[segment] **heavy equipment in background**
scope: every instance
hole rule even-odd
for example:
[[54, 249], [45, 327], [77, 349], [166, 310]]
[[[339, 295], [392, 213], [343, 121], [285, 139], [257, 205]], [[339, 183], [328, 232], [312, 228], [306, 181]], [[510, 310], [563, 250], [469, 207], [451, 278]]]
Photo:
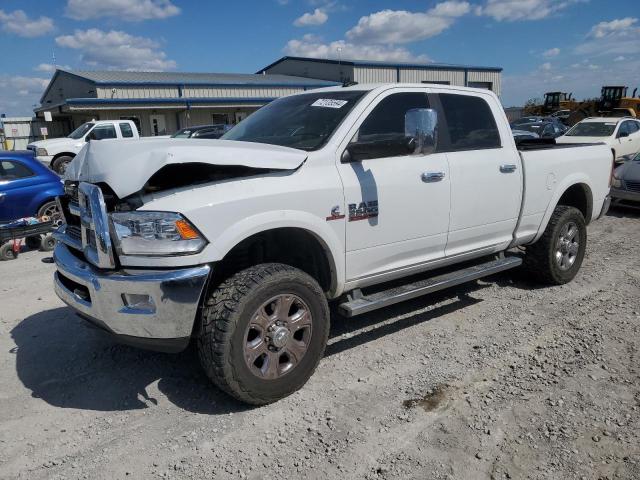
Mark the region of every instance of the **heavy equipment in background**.
[[544, 103], [540, 105], [531, 105], [525, 108], [524, 112], [525, 116], [543, 116], [550, 115], [561, 110], [569, 110], [573, 111], [580, 104], [572, 97], [572, 93], [561, 92], [555, 91], [557, 92], [546, 92], [544, 95]]
[[596, 116], [602, 116], [621, 117], [625, 116], [640, 117], [640, 98], [636, 98], [636, 93], [638, 89], [634, 89], [631, 97], [627, 97], [628, 87], [624, 86], [603, 86], [601, 90], [601, 95], [599, 99], [586, 100], [579, 103], [569, 116], [567, 122], [570, 126], [586, 118]]

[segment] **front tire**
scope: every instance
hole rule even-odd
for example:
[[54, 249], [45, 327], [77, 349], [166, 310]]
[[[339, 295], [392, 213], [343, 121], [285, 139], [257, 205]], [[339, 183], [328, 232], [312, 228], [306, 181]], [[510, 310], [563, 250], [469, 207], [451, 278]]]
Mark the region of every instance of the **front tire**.
[[54, 171], [60, 175], [64, 175], [65, 172], [68, 165], [73, 159], [73, 157], [64, 155], [66, 156], [61, 156], [54, 160], [51, 167], [53, 171]]
[[585, 219], [580, 211], [574, 207], [559, 205], [555, 209], [543, 234], [537, 242], [527, 247], [524, 264], [526, 268], [539, 282], [550, 285], [561, 285], [570, 282], [577, 274], [581, 266], [585, 254], [587, 241], [587, 232]]
[[273, 263], [256, 265], [235, 274], [211, 292], [205, 303], [201, 317], [201, 326], [198, 338], [198, 352], [203, 369], [214, 384], [230, 395], [248, 404], [261, 405], [271, 403], [287, 396], [301, 388], [312, 375], [324, 353], [329, 334], [329, 311], [325, 295], [316, 281], [301, 270], [282, 264]]

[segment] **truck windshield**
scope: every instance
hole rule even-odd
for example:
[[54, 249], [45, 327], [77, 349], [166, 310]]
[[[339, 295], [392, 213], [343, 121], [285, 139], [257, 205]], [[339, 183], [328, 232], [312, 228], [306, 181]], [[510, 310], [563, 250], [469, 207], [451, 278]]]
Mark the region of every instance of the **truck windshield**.
[[564, 135], [569, 136], [599, 137], [607, 137], [612, 135], [616, 126], [615, 122], [587, 122], [583, 123], [580, 123], [576, 125]]
[[290, 96], [276, 100], [255, 112], [221, 137], [221, 139], [262, 143], [284, 146], [310, 151], [319, 149], [325, 144], [337, 127], [366, 91], [340, 91], [320, 92]]
[[68, 138], [77, 139], [79, 139], [85, 135], [94, 125], [94, 123], [90, 122], [89, 122], [83, 124], [75, 130], [70, 134], [69, 133]]

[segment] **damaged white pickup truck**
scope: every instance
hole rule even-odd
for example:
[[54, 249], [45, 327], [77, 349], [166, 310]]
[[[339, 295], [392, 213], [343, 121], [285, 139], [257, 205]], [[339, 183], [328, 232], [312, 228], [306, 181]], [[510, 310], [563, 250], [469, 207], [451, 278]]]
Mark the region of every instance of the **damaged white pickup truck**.
[[329, 332], [329, 301], [335, 301], [344, 316], [353, 316], [524, 264], [537, 279], [548, 284], [563, 284], [574, 278], [582, 263], [587, 241], [586, 225], [606, 212], [613, 157], [605, 145], [558, 145], [543, 141], [516, 146], [498, 98], [489, 91], [446, 86], [397, 84], [324, 89], [281, 98], [256, 112], [218, 140], [196, 142], [177, 139], [90, 142], [67, 168], [66, 195], [59, 199], [66, 221], [57, 234], [55, 288], [60, 298], [91, 323], [131, 344], [178, 352], [195, 338], [203, 368], [215, 384], [241, 401], [259, 405], [275, 401], [303, 387], [323, 355]]

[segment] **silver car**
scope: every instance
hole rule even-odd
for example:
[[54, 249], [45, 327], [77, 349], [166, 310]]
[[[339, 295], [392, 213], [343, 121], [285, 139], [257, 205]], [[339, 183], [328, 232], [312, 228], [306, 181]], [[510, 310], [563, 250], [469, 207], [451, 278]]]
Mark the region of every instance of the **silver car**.
[[621, 204], [640, 208], [640, 151], [632, 158], [616, 168], [614, 172], [610, 195], [614, 204]]

